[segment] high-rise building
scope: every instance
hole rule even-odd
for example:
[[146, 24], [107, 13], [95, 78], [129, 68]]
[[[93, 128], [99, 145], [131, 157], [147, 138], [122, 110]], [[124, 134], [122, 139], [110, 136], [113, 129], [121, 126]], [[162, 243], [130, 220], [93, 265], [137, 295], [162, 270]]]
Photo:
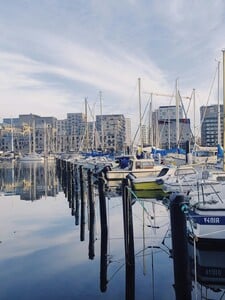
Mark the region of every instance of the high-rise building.
[[[201, 132], [201, 145], [204, 146], [217, 146], [218, 142], [219, 141], [223, 146], [223, 114], [224, 108], [223, 110], [223, 105], [217, 106], [219, 105], [212, 105], [208, 106], [201, 106], [200, 109]], [[220, 125], [220, 138], [218, 135], [218, 112], [220, 112], [220, 121], [219, 119]]]
[[[160, 106], [158, 110], [157, 116], [158, 118], [158, 138], [157, 138], [159, 147], [167, 149], [172, 148], [173, 148], [178, 146], [185, 149], [186, 141], [190, 141], [192, 140], [192, 136], [190, 124], [190, 119], [188, 119], [184, 118], [182, 109], [180, 106], [178, 111], [179, 119], [179, 128], [178, 126], [179, 137], [177, 137], [177, 133], [176, 106]], [[157, 131], [156, 134], [157, 136]]]
[[124, 115], [120, 114], [116, 114], [114, 115], [97, 115], [96, 118], [96, 128], [99, 134], [100, 138], [100, 145], [101, 149], [106, 150], [114, 151], [116, 152], [120, 152], [124, 151], [125, 145], [125, 119]]

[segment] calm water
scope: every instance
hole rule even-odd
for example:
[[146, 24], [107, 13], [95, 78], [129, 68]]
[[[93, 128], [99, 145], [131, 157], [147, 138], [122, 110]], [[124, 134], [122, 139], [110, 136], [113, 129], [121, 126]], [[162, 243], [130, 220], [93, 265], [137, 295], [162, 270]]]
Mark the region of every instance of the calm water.
[[[133, 213], [135, 260], [134, 284], [132, 288], [129, 278], [133, 275], [126, 272], [124, 244], [122, 199], [118, 194], [106, 198], [108, 229], [108, 240], [101, 236], [101, 231], [99, 209], [99, 197], [96, 190], [94, 197], [95, 204], [94, 215], [94, 223], [90, 222], [87, 198], [83, 209], [80, 200], [73, 199], [68, 201], [68, 188], [60, 185], [61, 180], [56, 176], [54, 163], [45, 164], [1, 165], [0, 172], [0, 287], [0, 300], [23, 299], [128, 299], [126, 295], [126, 289], [130, 291], [129, 299], [172, 299], [176, 299], [174, 286], [173, 263], [170, 253], [171, 246], [170, 235], [170, 225], [168, 211], [159, 201], [153, 201], [136, 202], [132, 207]], [[215, 291], [206, 288], [203, 284], [195, 283], [192, 271], [192, 299], [225, 299], [224, 289]], [[206, 261], [213, 260], [218, 253], [204, 251], [203, 255]], [[221, 264], [225, 263], [224, 255], [220, 253]], [[190, 253], [190, 261], [195, 261]], [[203, 253], [198, 253], [200, 260]], [[224, 280], [220, 285], [224, 288]]]

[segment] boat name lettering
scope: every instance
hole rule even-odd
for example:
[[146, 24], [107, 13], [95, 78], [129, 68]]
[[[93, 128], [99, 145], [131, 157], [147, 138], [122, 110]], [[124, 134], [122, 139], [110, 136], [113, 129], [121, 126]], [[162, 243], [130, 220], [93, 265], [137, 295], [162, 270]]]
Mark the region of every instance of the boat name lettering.
[[211, 276], [218, 277], [222, 276], [222, 270], [218, 268], [206, 268], [205, 271], [205, 275], [207, 276]]
[[211, 224], [219, 224], [220, 222], [220, 218], [218, 217], [204, 217], [204, 223]]

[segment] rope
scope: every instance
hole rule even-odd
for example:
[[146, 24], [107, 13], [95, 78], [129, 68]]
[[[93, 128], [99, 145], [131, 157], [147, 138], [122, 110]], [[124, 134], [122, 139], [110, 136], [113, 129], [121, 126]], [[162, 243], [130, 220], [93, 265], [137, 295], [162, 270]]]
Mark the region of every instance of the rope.
[[203, 115], [200, 125], [200, 129], [201, 128], [204, 121], [204, 120], [206, 113], [208, 104], [212, 91], [212, 90], [215, 80], [217, 73], [217, 69], [216, 67], [216, 71], [213, 78], [210, 88], [209, 94], [208, 96], [206, 105]]

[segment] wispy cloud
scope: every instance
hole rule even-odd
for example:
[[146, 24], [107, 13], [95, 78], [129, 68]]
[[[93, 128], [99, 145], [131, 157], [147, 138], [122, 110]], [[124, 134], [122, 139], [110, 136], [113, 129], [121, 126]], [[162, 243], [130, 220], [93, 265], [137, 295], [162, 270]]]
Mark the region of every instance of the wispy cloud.
[[[85, 96], [91, 101], [95, 101], [100, 89], [103, 93], [104, 107], [104, 113], [122, 113], [135, 116], [137, 108], [137, 77], [142, 78], [142, 91], [169, 93], [173, 90], [175, 79], [179, 77], [180, 86], [184, 94], [190, 94], [193, 87], [205, 98], [207, 94], [216, 65], [215, 60], [221, 57], [221, 50], [224, 46], [223, 36], [225, 4], [222, 0], [210, 2], [202, 1], [149, 1], [121, 0], [119, 5], [114, 1], [108, 1], [104, 3], [94, 0], [86, 2], [41, 1], [42, 5], [21, 0], [19, 5], [4, 4], [0, 12], [0, 99], [2, 106], [2, 117], [6, 116], [12, 111], [8, 104], [13, 102], [14, 114], [34, 112], [43, 115], [49, 114], [61, 117], [70, 111], [80, 111], [83, 107], [83, 100]], [[159, 99], [156, 105], [165, 104], [167, 100]], [[143, 96], [143, 102], [148, 96]]]

